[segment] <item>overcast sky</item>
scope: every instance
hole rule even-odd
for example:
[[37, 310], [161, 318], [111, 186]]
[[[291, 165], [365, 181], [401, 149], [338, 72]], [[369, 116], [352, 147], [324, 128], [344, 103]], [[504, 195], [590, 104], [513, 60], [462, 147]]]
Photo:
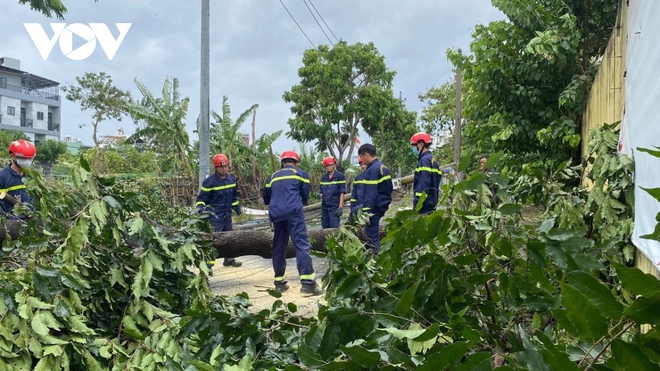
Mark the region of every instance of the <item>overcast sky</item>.
[[[136, 77], [145, 84], [154, 95], [160, 96], [164, 80], [168, 76], [179, 78], [181, 95], [191, 98], [187, 126], [191, 135], [199, 112], [200, 72], [200, 2], [191, 0], [94, 0], [62, 0], [69, 10], [64, 23], [106, 23], [115, 38], [120, 34], [114, 23], [133, 23], [111, 61], [98, 43], [94, 52], [85, 60], [77, 61], [68, 59], [56, 44], [47, 59], [43, 60], [22, 23], [40, 23], [50, 38], [53, 34], [48, 24], [61, 21], [47, 18], [15, 0], [4, 1], [0, 17], [0, 57], [5, 56], [21, 60], [21, 69], [66, 84], [75, 83], [75, 77], [87, 73], [104, 71], [112, 76], [116, 86], [131, 91], [136, 98], [142, 97], [133, 82]], [[446, 57], [446, 48], [461, 48], [468, 51], [474, 25], [504, 18], [503, 14], [491, 6], [490, 0], [312, 0], [314, 5], [336, 37], [351, 43], [372, 41], [383, 55], [389, 68], [398, 72], [394, 80], [394, 90], [405, 98], [408, 109], [420, 112], [423, 106], [417, 97], [430, 87], [440, 85], [452, 76], [452, 67]], [[228, 96], [233, 118], [256, 102], [260, 107], [257, 114], [257, 135], [282, 129], [288, 131], [287, 119], [291, 117], [289, 105], [283, 101], [282, 94], [300, 81], [296, 72], [301, 65], [303, 52], [312, 46], [291, 18], [279, 0], [211, 0], [211, 109], [220, 111], [223, 94]], [[67, 134], [82, 139], [85, 144], [93, 144], [91, 126], [79, 128], [79, 124], [91, 123], [91, 111], [81, 112], [78, 104], [62, 99], [62, 137]], [[282, 0], [314, 45], [330, 44], [302, 0]], [[135, 126], [129, 119], [121, 122], [105, 122], [100, 126], [99, 135], [112, 135], [121, 126], [127, 134], [133, 133]], [[298, 145], [283, 136], [275, 143], [274, 150], [278, 152]], [[245, 122], [243, 132], [250, 133], [250, 122]], [[74, 40], [74, 49], [85, 43], [80, 40]], [[360, 137], [363, 142], [369, 139], [363, 132]], [[329, 38], [335, 42], [333, 35], [326, 29]]]

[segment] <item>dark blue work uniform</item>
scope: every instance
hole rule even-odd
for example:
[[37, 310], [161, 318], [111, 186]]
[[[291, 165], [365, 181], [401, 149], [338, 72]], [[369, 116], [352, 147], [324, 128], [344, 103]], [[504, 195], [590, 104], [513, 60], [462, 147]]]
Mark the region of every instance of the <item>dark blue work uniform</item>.
[[419, 155], [418, 164], [415, 170], [413, 185], [414, 194], [413, 197], [413, 209], [417, 207], [420, 198], [423, 192], [427, 195], [425, 200], [419, 211], [420, 214], [424, 214], [434, 211], [438, 203], [439, 194], [438, 190], [441, 180], [441, 175], [438, 163], [434, 160], [430, 151], [426, 151]]
[[363, 183], [360, 188], [361, 195], [357, 197], [362, 206], [362, 211], [374, 214], [369, 218], [369, 223], [365, 228], [365, 232], [370, 245], [376, 255], [380, 249], [379, 222], [388, 209], [391, 202], [393, 187], [391, 174], [389, 169], [378, 159], [374, 159], [367, 167], [364, 173]]
[[310, 244], [304, 217], [303, 205], [307, 204], [311, 188], [308, 174], [303, 170], [288, 164], [268, 178], [266, 186], [262, 190], [262, 195], [264, 202], [268, 206], [269, 218], [273, 224], [274, 232], [272, 251], [273, 266], [275, 275], [275, 284], [281, 284], [286, 282], [285, 272], [286, 268], [286, 255], [289, 235], [296, 249], [296, 261], [298, 270], [302, 284], [315, 284], [315, 274], [310, 253]]
[[[22, 176], [12, 169], [11, 164], [1, 170], [0, 171], [0, 192], [4, 191], [9, 195], [13, 196], [18, 201], [24, 203], [31, 203], [32, 201], [26, 191], [26, 187], [23, 183]], [[13, 214], [13, 210], [14, 206], [0, 199], [0, 207], [7, 218], [12, 219], [25, 219], [24, 215], [17, 216]]]
[[336, 214], [340, 203], [340, 195], [346, 193], [346, 182], [344, 174], [340, 172], [334, 171], [331, 179], [329, 173], [323, 175], [320, 182], [320, 192], [322, 195], [322, 228], [338, 228], [340, 224], [340, 216]]
[[232, 230], [232, 219], [231, 214], [232, 208], [239, 216], [241, 213], [241, 208], [238, 199], [238, 193], [235, 178], [229, 173], [223, 178], [215, 172], [214, 174], [205, 179], [202, 185], [201, 190], [197, 198], [196, 206], [201, 210], [211, 211], [215, 214], [209, 218], [214, 227], [216, 232]]
[[353, 183], [350, 201], [351, 207], [350, 205], [351, 211], [349, 217], [350, 220], [355, 216], [362, 207], [359, 199], [361, 186], [363, 185], [364, 172], [361, 172], [355, 176]]

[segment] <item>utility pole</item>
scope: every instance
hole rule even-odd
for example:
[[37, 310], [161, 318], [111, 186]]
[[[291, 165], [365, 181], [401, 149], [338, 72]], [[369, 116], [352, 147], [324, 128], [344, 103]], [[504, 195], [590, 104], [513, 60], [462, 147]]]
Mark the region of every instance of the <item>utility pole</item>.
[[[454, 137], [454, 163], [460, 163], [461, 155], [461, 132], [462, 110], [461, 100], [462, 88], [462, 75], [460, 66], [457, 66], [456, 69], [455, 79], [456, 87], [456, 99], [455, 103], [456, 109], [455, 114]], [[462, 55], [461, 49], [458, 49], [458, 54]]]
[[201, 41], [200, 82], [200, 105], [199, 164], [199, 190], [210, 171], [209, 161], [210, 157], [210, 127], [209, 123], [210, 117], [210, 44], [210, 0], [201, 0]]

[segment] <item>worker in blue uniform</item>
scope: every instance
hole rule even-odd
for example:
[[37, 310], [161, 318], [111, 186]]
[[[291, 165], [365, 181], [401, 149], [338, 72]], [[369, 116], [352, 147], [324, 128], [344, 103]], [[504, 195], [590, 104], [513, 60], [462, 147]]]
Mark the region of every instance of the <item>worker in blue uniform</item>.
[[[196, 205], [200, 212], [209, 211], [213, 214], [209, 219], [214, 226], [215, 232], [232, 231], [232, 209], [237, 215], [241, 215], [242, 211], [239, 202], [235, 178], [228, 172], [229, 168], [229, 161], [226, 155], [222, 154], [216, 154], [213, 158], [213, 164], [215, 169], [214, 174], [205, 179], [203, 183], [199, 194], [196, 201]], [[233, 267], [239, 267], [243, 264], [234, 258], [225, 258], [222, 266]], [[212, 269], [216, 261], [212, 260], [207, 263], [212, 276]]]
[[365, 233], [371, 248], [374, 254], [378, 254], [380, 250], [380, 245], [379, 224], [380, 220], [388, 209], [391, 202], [393, 188], [392, 179], [390, 171], [376, 156], [376, 149], [374, 145], [370, 144], [365, 144], [359, 147], [358, 152], [359, 156], [367, 167], [365, 171], [362, 185], [360, 190], [361, 194], [359, 197], [363, 211], [373, 214], [369, 219], [369, 223], [365, 228]]
[[[0, 193], [4, 193], [14, 198], [17, 202], [30, 204], [32, 201], [26, 191], [26, 187], [23, 183], [22, 179], [24, 175], [23, 169], [28, 168], [31, 166], [36, 155], [36, 146], [30, 141], [21, 139], [12, 142], [9, 147], [9, 154], [11, 158], [11, 163], [0, 171]], [[13, 214], [14, 205], [4, 199], [0, 201], [0, 206], [4, 215], [9, 219], [23, 219], [26, 217], [22, 214], [18, 215]]]
[[439, 199], [439, 188], [441, 181], [441, 174], [438, 163], [434, 160], [430, 148], [432, 141], [431, 135], [421, 132], [413, 135], [410, 140], [413, 152], [418, 158], [418, 163], [415, 171], [413, 185], [413, 209], [417, 208], [421, 195], [425, 193], [426, 197], [423, 203], [418, 210], [419, 214], [426, 214], [435, 210]]
[[344, 174], [336, 170], [336, 161], [334, 157], [328, 156], [322, 161], [327, 173], [323, 175], [320, 182], [320, 190], [319, 194], [322, 200], [322, 228], [339, 228], [340, 222], [340, 218], [343, 212], [343, 207], [346, 189], [346, 182]]
[[268, 207], [269, 218], [273, 224], [274, 232], [273, 244], [272, 248], [275, 289], [280, 292], [286, 291], [289, 287], [285, 276], [286, 268], [286, 257], [288, 242], [290, 237], [295, 247], [297, 268], [301, 282], [301, 293], [319, 295], [324, 292], [318, 287], [315, 278], [315, 273], [310, 252], [311, 247], [304, 216], [303, 205], [307, 204], [311, 189], [308, 175], [304, 170], [297, 167], [299, 160], [298, 154], [293, 151], [284, 151], [280, 157], [282, 167], [268, 178], [266, 185], [262, 190], [262, 195], [264, 202]]
[[359, 156], [358, 161], [361, 171], [355, 176], [352, 187], [350, 202], [350, 207], [351, 211], [349, 215], [349, 220], [353, 220], [353, 219], [361, 208], [360, 200], [359, 202], [360, 189], [363, 183], [364, 173], [366, 169], [366, 164], [364, 164], [363, 159]]

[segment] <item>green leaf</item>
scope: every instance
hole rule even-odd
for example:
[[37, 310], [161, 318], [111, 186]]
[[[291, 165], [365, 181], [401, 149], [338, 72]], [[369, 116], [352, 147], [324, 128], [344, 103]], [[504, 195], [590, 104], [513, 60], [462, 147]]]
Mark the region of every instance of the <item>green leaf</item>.
[[123, 329], [122, 327], [123, 332], [132, 337], [139, 340], [144, 340], [144, 336], [138, 329], [134, 319], [130, 316], [126, 315], [122, 320]]
[[539, 232], [541, 233], [545, 233], [547, 234], [552, 228], [554, 226], [555, 220], [553, 217], [542, 222], [541, 226], [539, 228]]
[[624, 310], [624, 314], [635, 321], [639, 324], [660, 324], [660, 316], [656, 315], [660, 312], [660, 292], [659, 292], [648, 298], [644, 297], [638, 299]]
[[60, 270], [59, 268], [51, 267], [47, 267], [37, 266], [36, 269], [37, 273], [45, 277], [58, 277], [60, 274]]
[[411, 308], [419, 282], [416, 282], [414, 285], [407, 289], [401, 297], [396, 307], [395, 312], [400, 315], [407, 313]]
[[660, 201], [660, 188], [649, 188], [639, 187], [642, 189], [658, 201]]
[[612, 343], [612, 357], [617, 364], [620, 365], [622, 370], [641, 371], [656, 371], [660, 368], [657, 363], [652, 362], [637, 344], [632, 343], [628, 343], [620, 339], [615, 339]]
[[523, 344], [525, 351], [516, 353], [516, 359], [526, 366], [526, 369], [532, 371], [553, 371], [545, 364], [543, 355], [539, 352], [535, 346], [529, 339], [525, 331], [520, 324], [518, 326], [518, 332]]
[[425, 329], [411, 330], [403, 330], [396, 328], [385, 328], [382, 330], [386, 331], [395, 337], [400, 340], [407, 339], [411, 339], [411, 340], [416, 338], [423, 334], [426, 330]]
[[461, 365], [454, 370], [458, 371], [489, 371], [493, 369], [493, 355], [489, 353], [479, 352], [474, 354], [469, 355], [465, 361]]
[[301, 341], [299, 344], [298, 353], [297, 353], [301, 363], [310, 368], [314, 368], [323, 365], [325, 362], [321, 358], [313, 349], [303, 342]]
[[660, 281], [653, 274], [647, 274], [636, 268], [630, 268], [618, 263], [612, 263], [612, 265], [615, 269], [619, 278], [622, 282], [624, 287], [636, 295], [640, 295], [646, 297], [650, 297], [659, 292], [660, 292]]
[[417, 342], [427, 342], [425, 341], [433, 340], [438, 336], [439, 332], [439, 323], [435, 323], [429, 327], [420, 335], [412, 340], [416, 341]]
[[337, 299], [342, 299], [351, 297], [355, 293], [363, 286], [363, 282], [361, 276], [357, 275], [350, 275], [344, 279], [340, 286], [337, 289], [335, 294]]
[[504, 215], [512, 215], [518, 213], [520, 213], [522, 209], [522, 205], [508, 203], [510, 204], [503, 204], [499, 206], [499, 211]]
[[579, 338], [583, 340], [596, 341], [608, 333], [608, 324], [605, 318], [594, 303], [572, 286], [566, 284], [562, 284], [562, 305], [566, 311], [566, 315], [579, 334]]
[[542, 331], [536, 331], [536, 335], [543, 344], [546, 350], [541, 352], [544, 354], [544, 360], [553, 370], [572, 371], [578, 371], [579, 369], [575, 362], [571, 361], [567, 353], [557, 348], [550, 338]]
[[323, 334], [323, 338], [320, 345], [319, 344], [318, 352], [321, 358], [325, 360], [329, 358], [335, 351], [341, 339], [342, 327], [337, 325], [333, 325], [326, 327]]
[[465, 355], [467, 351], [467, 342], [463, 341], [442, 347], [438, 352], [429, 356], [424, 364], [419, 367], [418, 371], [426, 371], [445, 370], [458, 364]]
[[41, 311], [37, 311], [32, 317], [31, 322], [31, 327], [35, 332], [36, 333], [40, 335], [48, 335], [49, 331], [48, 327], [45, 322]]
[[380, 361], [381, 357], [379, 351], [370, 351], [362, 347], [358, 346], [351, 347], [341, 346], [341, 349], [349, 358], [360, 366], [365, 368], [370, 369], [374, 368]]
[[70, 328], [73, 332], [75, 332], [87, 335], [91, 335], [95, 334], [94, 330], [90, 329], [81, 319], [85, 317], [77, 316], [72, 316], [68, 318], [67, 318]]
[[91, 172], [91, 168], [87, 160], [81, 154], [80, 159], [80, 164], [82, 168], [88, 172]]
[[617, 322], [623, 316], [623, 305], [617, 301], [615, 297], [609, 289], [594, 277], [584, 272], [579, 271], [575, 271], [568, 274], [568, 283], [585, 296], [592, 301], [605, 316]]

